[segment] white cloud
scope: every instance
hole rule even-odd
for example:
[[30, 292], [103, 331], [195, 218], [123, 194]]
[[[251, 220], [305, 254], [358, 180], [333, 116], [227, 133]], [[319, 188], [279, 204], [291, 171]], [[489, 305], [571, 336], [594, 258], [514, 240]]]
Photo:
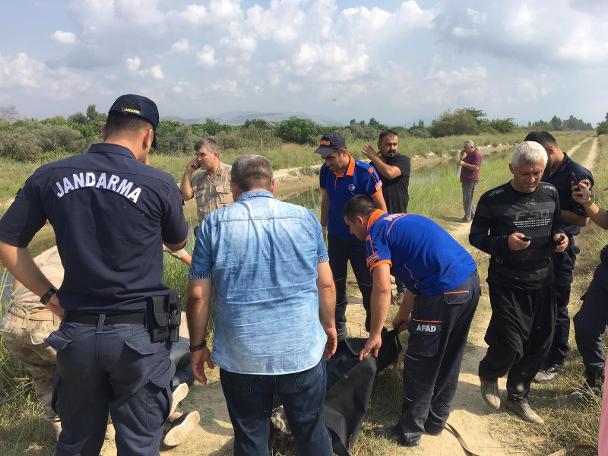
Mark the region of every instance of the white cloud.
[[153, 65], [148, 71], [148, 72], [153, 79], [158, 80], [163, 80], [164, 76], [162, 68], [160, 65]]
[[113, 1], [114, 9], [114, 15], [118, 18], [123, 20], [127, 23], [133, 24], [137, 26], [147, 27], [157, 25], [164, 21], [164, 15], [160, 10], [158, 6], [159, 0], [113, 0]]
[[531, 100], [536, 100], [543, 97], [549, 93], [549, 89], [545, 85], [546, 76], [544, 73], [533, 79], [520, 77], [516, 81], [516, 87], [518, 92], [524, 97]]
[[239, 18], [242, 14], [240, 6], [240, 0], [211, 0], [209, 3], [209, 10], [210, 14], [218, 20], [231, 20]]
[[67, 32], [59, 30], [58, 30], [51, 34], [51, 38], [55, 41], [62, 44], [76, 44], [77, 42], [77, 38], [75, 34], [71, 32]]
[[125, 65], [128, 71], [142, 77], [150, 76], [153, 79], [159, 81], [164, 79], [164, 74], [161, 65], [157, 64], [152, 66], [148, 68], [144, 68], [142, 59], [138, 56], [133, 57], [125, 59]]
[[473, 86], [484, 82], [487, 78], [487, 70], [484, 66], [477, 62], [476, 62], [468, 66], [457, 69], [449, 70], [445, 70], [436, 68], [432, 68], [427, 76], [427, 79], [438, 82], [443, 86], [451, 87], [464, 86]]
[[216, 65], [215, 52], [214, 48], [208, 45], [204, 45], [201, 49], [197, 54], [197, 60], [202, 66], [212, 67]]
[[45, 64], [32, 58], [22, 51], [12, 58], [0, 55], [0, 89], [25, 90], [29, 93], [36, 93], [38, 97], [48, 97], [54, 99], [70, 98], [90, 88], [93, 83], [86, 77], [64, 68], [52, 69]]
[[[477, 49], [485, 53], [518, 62], [524, 61], [535, 64], [564, 64], [577, 65], [581, 64], [594, 65], [608, 61], [608, 25], [602, 13], [608, 10], [604, 7], [591, 8], [591, 0], [553, 0], [550, 4], [542, 0], [535, 0], [504, 2], [489, 2], [482, 5], [472, 0], [463, 0], [462, 2], [445, 4], [443, 9], [439, 12], [436, 21], [457, 46], [467, 53]], [[568, 26], [556, 32], [556, 24], [568, 24]], [[467, 3], [475, 6], [467, 7]]]
[[177, 41], [173, 43], [171, 47], [171, 51], [175, 53], [184, 53], [189, 51], [190, 47], [190, 43], [188, 39], [186, 38], [182, 38]]
[[37, 88], [42, 86], [42, 74], [46, 68], [44, 64], [32, 59], [25, 53], [20, 53], [12, 59], [3, 57], [0, 53], [0, 88]]
[[229, 97], [236, 97], [240, 95], [239, 87], [237, 81], [233, 80], [223, 80], [215, 83], [211, 85], [211, 90], [221, 95]]
[[140, 57], [136, 56], [132, 58], [127, 58], [125, 62], [126, 66], [129, 71], [134, 72], [138, 71], [141, 67], [142, 61]]
[[199, 4], [190, 4], [182, 11], [174, 11], [170, 13], [170, 15], [193, 25], [200, 25], [206, 22], [208, 18], [208, 12], [207, 8], [203, 5]]
[[307, 76], [313, 80], [324, 81], [340, 81], [340, 82], [352, 80], [368, 72], [369, 56], [365, 53], [365, 49], [362, 45], [356, 46], [355, 50], [349, 50], [334, 43], [322, 44], [305, 43], [300, 46], [293, 59], [293, 63], [297, 74], [301, 76]]

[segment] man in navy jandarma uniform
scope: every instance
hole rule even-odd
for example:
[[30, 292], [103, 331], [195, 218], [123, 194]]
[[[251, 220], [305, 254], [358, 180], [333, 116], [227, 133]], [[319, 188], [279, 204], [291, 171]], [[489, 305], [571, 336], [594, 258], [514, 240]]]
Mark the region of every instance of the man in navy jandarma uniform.
[[[29, 178], [0, 222], [0, 258], [14, 277], [39, 296], [42, 302], [63, 319], [60, 327], [45, 340], [58, 352], [53, 402], [63, 427], [56, 446], [56, 455], [98, 454], [103, 443], [109, 411], [116, 431], [116, 446], [120, 455], [158, 455], [162, 426], [170, 410], [171, 394], [170, 385], [175, 369], [169, 358], [170, 345], [169, 334], [175, 332], [176, 321], [173, 295], [162, 282], [162, 243], [174, 252], [184, 247], [187, 230], [180, 191], [171, 175], [145, 164], [154, 140], [159, 114], [154, 101], [138, 95], [122, 95], [111, 107], [103, 133], [104, 143], [92, 145], [86, 153], [42, 166]], [[48, 219], [53, 228], [65, 273], [61, 287], [57, 291], [35, 265], [27, 248], [32, 238]]]
[[380, 430], [380, 434], [395, 440], [402, 446], [414, 446], [419, 444], [423, 432], [434, 435], [441, 433], [446, 425], [458, 381], [459, 370], [471, 322], [479, 300], [480, 286], [475, 262], [463, 247], [435, 222], [423, 216], [412, 214], [388, 214], [376, 208], [369, 197], [360, 194], [349, 201], [344, 208], [344, 218], [351, 231], [359, 240], [366, 240], [367, 262], [373, 275], [372, 316], [370, 335], [360, 355], [361, 360], [370, 353], [376, 357], [382, 341], [381, 334], [391, 301], [391, 273], [403, 281], [406, 291], [398, 312], [392, 320], [393, 327], [409, 330], [408, 346], [404, 361], [403, 381], [404, 396], [401, 414], [396, 425]]
[[386, 206], [382, 191], [382, 183], [375, 169], [370, 165], [351, 156], [348, 151], [344, 138], [338, 133], [329, 133], [322, 136], [319, 147], [315, 150], [325, 161], [320, 170], [320, 185], [322, 197], [321, 208], [321, 223], [324, 235], [327, 239], [329, 259], [336, 287], [336, 325], [339, 340], [346, 337], [346, 310], [347, 302], [346, 287], [347, 267], [349, 260], [356, 278], [366, 312], [365, 329], [369, 332], [370, 324], [370, 308], [372, 280], [365, 262], [365, 244], [350, 233], [343, 219], [343, 210], [346, 203], [354, 196], [360, 194], [370, 195], [376, 208], [386, 211]]

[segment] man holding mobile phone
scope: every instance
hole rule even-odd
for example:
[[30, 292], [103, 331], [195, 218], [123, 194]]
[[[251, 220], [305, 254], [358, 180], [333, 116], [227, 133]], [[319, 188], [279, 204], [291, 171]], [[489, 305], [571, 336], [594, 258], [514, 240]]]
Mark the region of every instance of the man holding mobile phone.
[[472, 225], [469, 240], [473, 246], [491, 255], [488, 273], [489, 294], [493, 314], [485, 338], [489, 348], [479, 367], [482, 397], [491, 408], [500, 409], [501, 402], [497, 379], [508, 373], [506, 408], [524, 420], [533, 423], [543, 423], [543, 419], [531, 409], [527, 399], [532, 380], [540, 368], [550, 346], [555, 316], [553, 252], [562, 252], [568, 247], [568, 238], [563, 232], [558, 194], [555, 186], [540, 181], [547, 162], [547, 154], [539, 143], [528, 141], [518, 145], [513, 152], [509, 168], [513, 176], [511, 181], [486, 192], [479, 201]]
[[[201, 139], [194, 145], [195, 157], [187, 163], [180, 187], [185, 202], [195, 197], [197, 206], [197, 215], [199, 224], [210, 212], [218, 208], [224, 207], [233, 202], [230, 186], [230, 176], [231, 166], [221, 162], [218, 144], [213, 139]], [[199, 168], [201, 172], [194, 174]]]

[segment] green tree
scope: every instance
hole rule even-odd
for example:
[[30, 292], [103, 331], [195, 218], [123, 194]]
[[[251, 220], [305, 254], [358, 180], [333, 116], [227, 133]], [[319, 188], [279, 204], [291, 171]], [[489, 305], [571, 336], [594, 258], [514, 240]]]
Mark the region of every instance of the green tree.
[[608, 120], [605, 121], [601, 122], [597, 125], [596, 131], [598, 135], [604, 134], [608, 134]]
[[513, 131], [517, 128], [517, 124], [515, 123], [513, 118], [508, 118], [504, 119], [496, 119], [489, 121], [489, 126], [494, 130], [500, 133], [508, 133]]
[[554, 115], [549, 122], [550, 125], [552, 130], [562, 130], [562, 121], [558, 116]]
[[256, 128], [262, 130], [274, 130], [274, 126], [268, 121], [264, 119], [254, 118], [256, 119], [250, 119], [246, 120], [242, 126], [242, 128]]
[[76, 124], [86, 124], [89, 120], [86, 115], [80, 112], [78, 112], [73, 114], [68, 117], [68, 122], [70, 122]]
[[458, 109], [454, 111], [448, 111], [441, 114], [439, 118], [434, 120], [430, 128], [430, 132], [433, 137], [438, 137], [454, 135], [472, 134], [476, 134], [480, 132], [479, 115], [486, 115], [481, 111], [470, 108]]
[[313, 144], [317, 141], [320, 131], [320, 126], [310, 119], [304, 119], [293, 116], [279, 123], [277, 127], [277, 134], [283, 141], [301, 144]]

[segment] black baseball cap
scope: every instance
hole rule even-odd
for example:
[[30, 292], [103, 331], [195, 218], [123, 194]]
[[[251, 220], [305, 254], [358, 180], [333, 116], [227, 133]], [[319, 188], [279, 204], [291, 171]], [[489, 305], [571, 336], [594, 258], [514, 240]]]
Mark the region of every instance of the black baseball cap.
[[156, 146], [156, 131], [159, 121], [159, 112], [157, 106], [153, 101], [146, 97], [134, 94], [127, 94], [119, 96], [110, 108], [109, 112], [116, 112], [128, 115], [133, 115], [142, 118], [151, 124], [154, 131], [154, 137], [153, 146]]
[[320, 142], [320, 146], [314, 152], [318, 154], [325, 158], [328, 155], [346, 147], [345, 139], [341, 134], [336, 132], [333, 132], [322, 135]]

